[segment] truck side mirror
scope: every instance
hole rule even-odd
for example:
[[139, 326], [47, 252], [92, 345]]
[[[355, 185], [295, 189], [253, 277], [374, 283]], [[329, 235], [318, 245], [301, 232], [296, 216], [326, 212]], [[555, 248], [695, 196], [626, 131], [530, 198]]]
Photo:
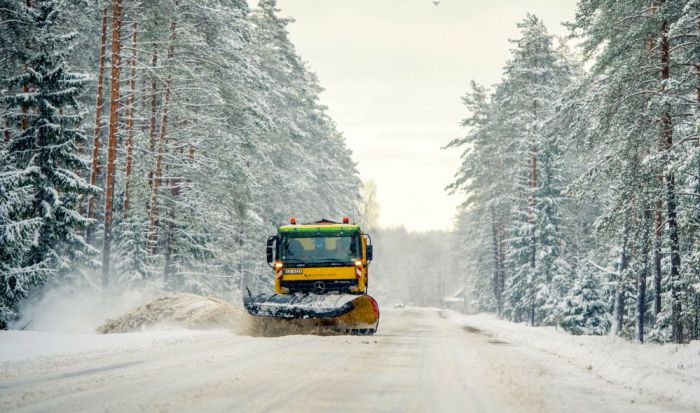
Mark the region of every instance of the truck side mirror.
[[367, 245], [366, 248], [366, 257], [367, 261], [369, 261], [373, 260], [373, 246], [371, 245]]
[[271, 267], [274, 259], [274, 245], [278, 237], [274, 236], [270, 236], [267, 241], [266, 248], [267, 264]]

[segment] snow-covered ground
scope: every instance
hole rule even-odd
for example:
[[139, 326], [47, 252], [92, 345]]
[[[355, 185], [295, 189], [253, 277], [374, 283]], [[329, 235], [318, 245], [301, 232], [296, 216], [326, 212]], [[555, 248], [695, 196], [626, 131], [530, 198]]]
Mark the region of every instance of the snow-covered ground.
[[48, 358], [57, 358], [87, 355], [120, 353], [126, 351], [139, 351], [145, 349], [200, 340], [207, 337], [221, 335], [228, 335], [229, 333], [221, 330], [207, 331], [183, 330], [156, 330], [137, 333], [105, 334], [81, 334], [38, 331], [0, 331], [0, 370], [9, 365], [24, 363], [30, 364]]
[[700, 341], [694, 341], [686, 345], [666, 345], [633, 343], [615, 336], [574, 336], [552, 327], [531, 327], [496, 319], [494, 315], [463, 315], [452, 312], [449, 317], [469, 330], [478, 330], [499, 340], [514, 343], [526, 349], [538, 352], [549, 359], [556, 360], [587, 373], [612, 385], [623, 386], [660, 401], [690, 408], [700, 412]]
[[373, 337], [295, 335], [272, 338], [254, 337], [223, 331], [153, 331], [108, 335], [23, 331], [0, 332], [0, 412], [91, 411], [145, 411], [152, 412], [201, 411], [410, 412], [619, 412], [700, 411], [697, 401], [699, 355], [696, 343], [683, 347], [640, 346], [605, 337], [573, 337], [548, 329], [532, 328], [501, 322], [489, 316], [467, 316], [443, 310], [410, 308], [383, 311], [379, 333]]

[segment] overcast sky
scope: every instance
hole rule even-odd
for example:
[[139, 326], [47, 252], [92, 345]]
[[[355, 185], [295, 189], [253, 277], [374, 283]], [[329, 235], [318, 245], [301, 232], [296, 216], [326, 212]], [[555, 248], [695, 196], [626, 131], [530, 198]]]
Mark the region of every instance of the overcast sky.
[[440, 150], [447, 142], [464, 134], [458, 123], [467, 115], [460, 101], [471, 79], [488, 86], [498, 82], [511, 45], [507, 40], [518, 37], [516, 25], [529, 11], [543, 19], [551, 33], [564, 35], [565, 31], [560, 22], [573, 19], [576, 0], [442, 0], [437, 8], [430, 0], [278, 0], [282, 15], [296, 19], [290, 28], [291, 37], [302, 57], [318, 75], [326, 90], [322, 98], [354, 153], [362, 179], [376, 181], [381, 206], [380, 225], [385, 226], [403, 226], [411, 230], [450, 229], [461, 196], [448, 196], [444, 189], [450, 182], [459, 165], [459, 150]]

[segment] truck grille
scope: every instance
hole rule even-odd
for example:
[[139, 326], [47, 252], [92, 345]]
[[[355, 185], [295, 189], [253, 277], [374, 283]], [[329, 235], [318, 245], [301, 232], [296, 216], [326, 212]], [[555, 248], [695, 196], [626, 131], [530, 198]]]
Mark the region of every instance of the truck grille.
[[350, 292], [350, 287], [357, 286], [357, 280], [322, 280], [286, 281], [282, 280], [280, 283], [281, 286], [289, 289], [290, 293], [299, 292], [310, 292], [320, 294], [328, 292]]

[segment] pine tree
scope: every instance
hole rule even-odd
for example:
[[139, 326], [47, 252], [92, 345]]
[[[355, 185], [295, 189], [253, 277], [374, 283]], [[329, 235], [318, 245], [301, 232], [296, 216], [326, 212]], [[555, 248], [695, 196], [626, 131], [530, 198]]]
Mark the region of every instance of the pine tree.
[[[461, 99], [471, 117], [462, 120], [462, 126], [469, 129], [465, 137], [451, 141], [445, 148], [463, 148], [461, 170], [455, 175], [455, 181], [446, 188], [452, 193], [463, 192], [468, 196], [461, 208], [473, 210], [471, 214], [463, 214], [462, 217], [469, 217], [475, 219], [457, 229], [461, 232], [469, 231], [469, 226], [476, 225], [481, 221], [490, 223], [488, 229], [482, 227], [481, 231], [488, 231], [490, 240], [489, 258], [486, 265], [492, 275], [490, 284], [491, 288], [487, 292], [478, 287], [479, 295], [488, 293], [489, 299], [477, 298], [483, 303], [495, 302], [495, 309], [500, 315], [503, 311], [504, 301], [503, 293], [506, 275], [504, 251], [505, 228], [510, 202], [509, 194], [513, 183], [498, 176], [506, 168], [511, 168], [508, 163], [501, 160], [504, 153], [500, 147], [504, 144], [495, 138], [502, 132], [498, 128], [498, 122], [490, 118], [492, 109], [487, 89], [472, 81], [470, 86], [471, 90]], [[473, 281], [483, 282], [481, 277]], [[489, 156], [496, 152], [500, 156]]]
[[449, 190], [464, 190], [468, 195], [465, 205], [480, 212], [482, 221], [489, 226], [491, 256], [492, 286], [498, 307], [507, 317], [518, 321], [525, 317], [534, 324], [536, 319], [548, 319], [548, 310], [557, 307], [546, 302], [558, 299], [551, 294], [559, 294], [560, 288], [550, 289], [549, 285], [555, 277], [568, 271], [563, 249], [566, 243], [561, 226], [561, 205], [564, 200], [563, 190], [568, 176], [563, 163], [564, 156], [563, 143], [552, 124], [559, 97], [575, 74], [565, 48], [554, 49], [553, 40], [538, 17], [528, 15], [519, 26], [523, 37], [513, 41], [512, 57], [504, 68], [504, 77], [490, 97], [479, 85], [472, 84], [473, 91], [463, 99], [472, 116], [462, 123], [470, 129], [467, 137], [453, 141], [448, 147], [466, 147], [461, 168]]
[[514, 292], [508, 293], [511, 307], [517, 304], [520, 313], [522, 303], [526, 302], [528, 318], [531, 324], [535, 324], [536, 320], [548, 317], [539, 311], [550, 293], [549, 286], [562, 259], [560, 246], [564, 242], [559, 227], [559, 206], [564, 177], [560, 167], [562, 154], [556, 136], [547, 135], [546, 125], [553, 115], [557, 98], [571, 80], [571, 74], [553, 46], [553, 39], [537, 16], [528, 15], [519, 26], [523, 37], [513, 42], [516, 46], [504, 70], [504, 81], [499, 85], [493, 102], [497, 119], [508, 128], [507, 137], [513, 140], [512, 146], [516, 164], [521, 167], [513, 173], [515, 191], [519, 194], [513, 208], [509, 254], [509, 267], [513, 269], [513, 281], [508, 284], [511, 288], [520, 289], [526, 284], [525, 296]]
[[[245, 0], [159, 0], [151, 2], [98, 2], [86, 11], [78, 2], [0, 2], [3, 34], [0, 38], [0, 75], [13, 81], [2, 92], [0, 114], [7, 155], [1, 167], [8, 204], [1, 225], [24, 225], [23, 234], [5, 235], [19, 238], [3, 264], [3, 274], [20, 269], [41, 268], [41, 279], [22, 279], [17, 295], [63, 271], [78, 274], [90, 248], [80, 237], [88, 223], [94, 224], [86, 235], [96, 244], [103, 240], [103, 270], [112, 285], [148, 284], [158, 288], [235, 295], [241, 284], [267, 287], [265, 263], [259, 260], [260, 245], [275, 226], [292, 215], [309, 220], [323, 217], [356, 216], [360, 183], [351, 152], [319, 99], [321, 83], [298, 56], [287, 34], [289, 19], [279, 18], [275, 1], [264, 2], [253, 17]], [[49, 80], [36, 70], [16, 75], [39, 64], [33, 61], [51, 33], [64, 34], [76, 28], [81, 35], [50, 38], [55, 43], [63, 42], [55, 59], [44, 62], [59, 68], [53, 81], [68, 87], [44, 114], [40, 96]], [[76, 103], [79, 90], [86, 88], [87, 123], [80, 125]], [[110, 67], [110, 100], [97, 90], [107, 81], [99, 77]], [[67, 72], [69, 66], [92, 74], [93, 83]], [[45, 117], [55, 126], [46, 137], [36, 123]], [[98, 210], [96, 185], [104, 188], [105, 214]], [[56, 141], [60, 150], [45, 151], [47, 138]], [[46, 216], [37, 214], [39, 205], [55, 208]], [[70, 53], [69, 43], [90, 53]], [[42, 224], [30, 241], [34, 221]], [[81, 156], [90, 154], [93, 164], [87, 166]], [[109, 131], [102, 116], [109, 111]], [[32, 247], [32, 241], [46, 235], [46, 239]], [[90, 142], [85, 141], [83, 128], [89, 132]], [[42, 15], [49, 8], [59, 14]], [[83, 208], [92, 218], [82, 218]], [[94, 180], [89, 186], [81, 177]], [[56, 191], [39, 189], [49, 185]]]
[[[596, 141], [595, 150], [599, 151], [593, 163], [596, 169], [594, 176], [602, 172], [608, 186], [613, 180], [616, 190], [626, 193], [622, 197], [625, 201], [639, 198], [639, 189], [650, 189], [644, 194], [655, 199], [656, 218], [653, 247], [654, 265], [654, 305], [657, 319], [668, 318], [659, 314], [662, 308], [669, 308], [673, 341], [683, 341], [683, 303], [686, 299], [687, 281], [681, 272], [682, 254], [683, 221], [679, 217], [678, 183], [687, 179], [677, 173], [683, 169], [685, 155], [676, 144], [678, 133], [683, 133], [683, 124], [688, 122], [687, 99], [684, 95], [691, 87], [695, 90], [697, 77], [695, 71], [688, 73], [690, 65], [680, 63], [676, 54], [690, 49], [681, 36], [671, 37], [668, 32], [692, 9], [691, 2], [680, 0], [655, 1], [635, 0], [624, 1], [579, 1], [576, 21], [571, 26], [572, 30], [584, 39], [584, 51], [587, 56], [595, 56], [595, 64], [589, 78], [588, 91], [581, 96], [589, 101], [583, 108], [592, 112], [581, 116], [594, 119], [594, 123], [579, 134], [579, 139]], [[670, 253], [669, 267], [671, 307], [662, 305], [662, 245], [668, 245]], [[627, 169], [631, 165], [639, 165], [646, 176], [650, 175], [657, 177], [640, 183], [638, 179], [626, 179], [632, 175], [619, 173], [619, 169]], [[633, 21], [624, 34], [609, 22]], [[628, 277], [624, 282], [629, 284], [632, 278]], [[623, 307], [618, 300], [618, 309]], [[613, 200], [611, 207], [619, 201]]]

